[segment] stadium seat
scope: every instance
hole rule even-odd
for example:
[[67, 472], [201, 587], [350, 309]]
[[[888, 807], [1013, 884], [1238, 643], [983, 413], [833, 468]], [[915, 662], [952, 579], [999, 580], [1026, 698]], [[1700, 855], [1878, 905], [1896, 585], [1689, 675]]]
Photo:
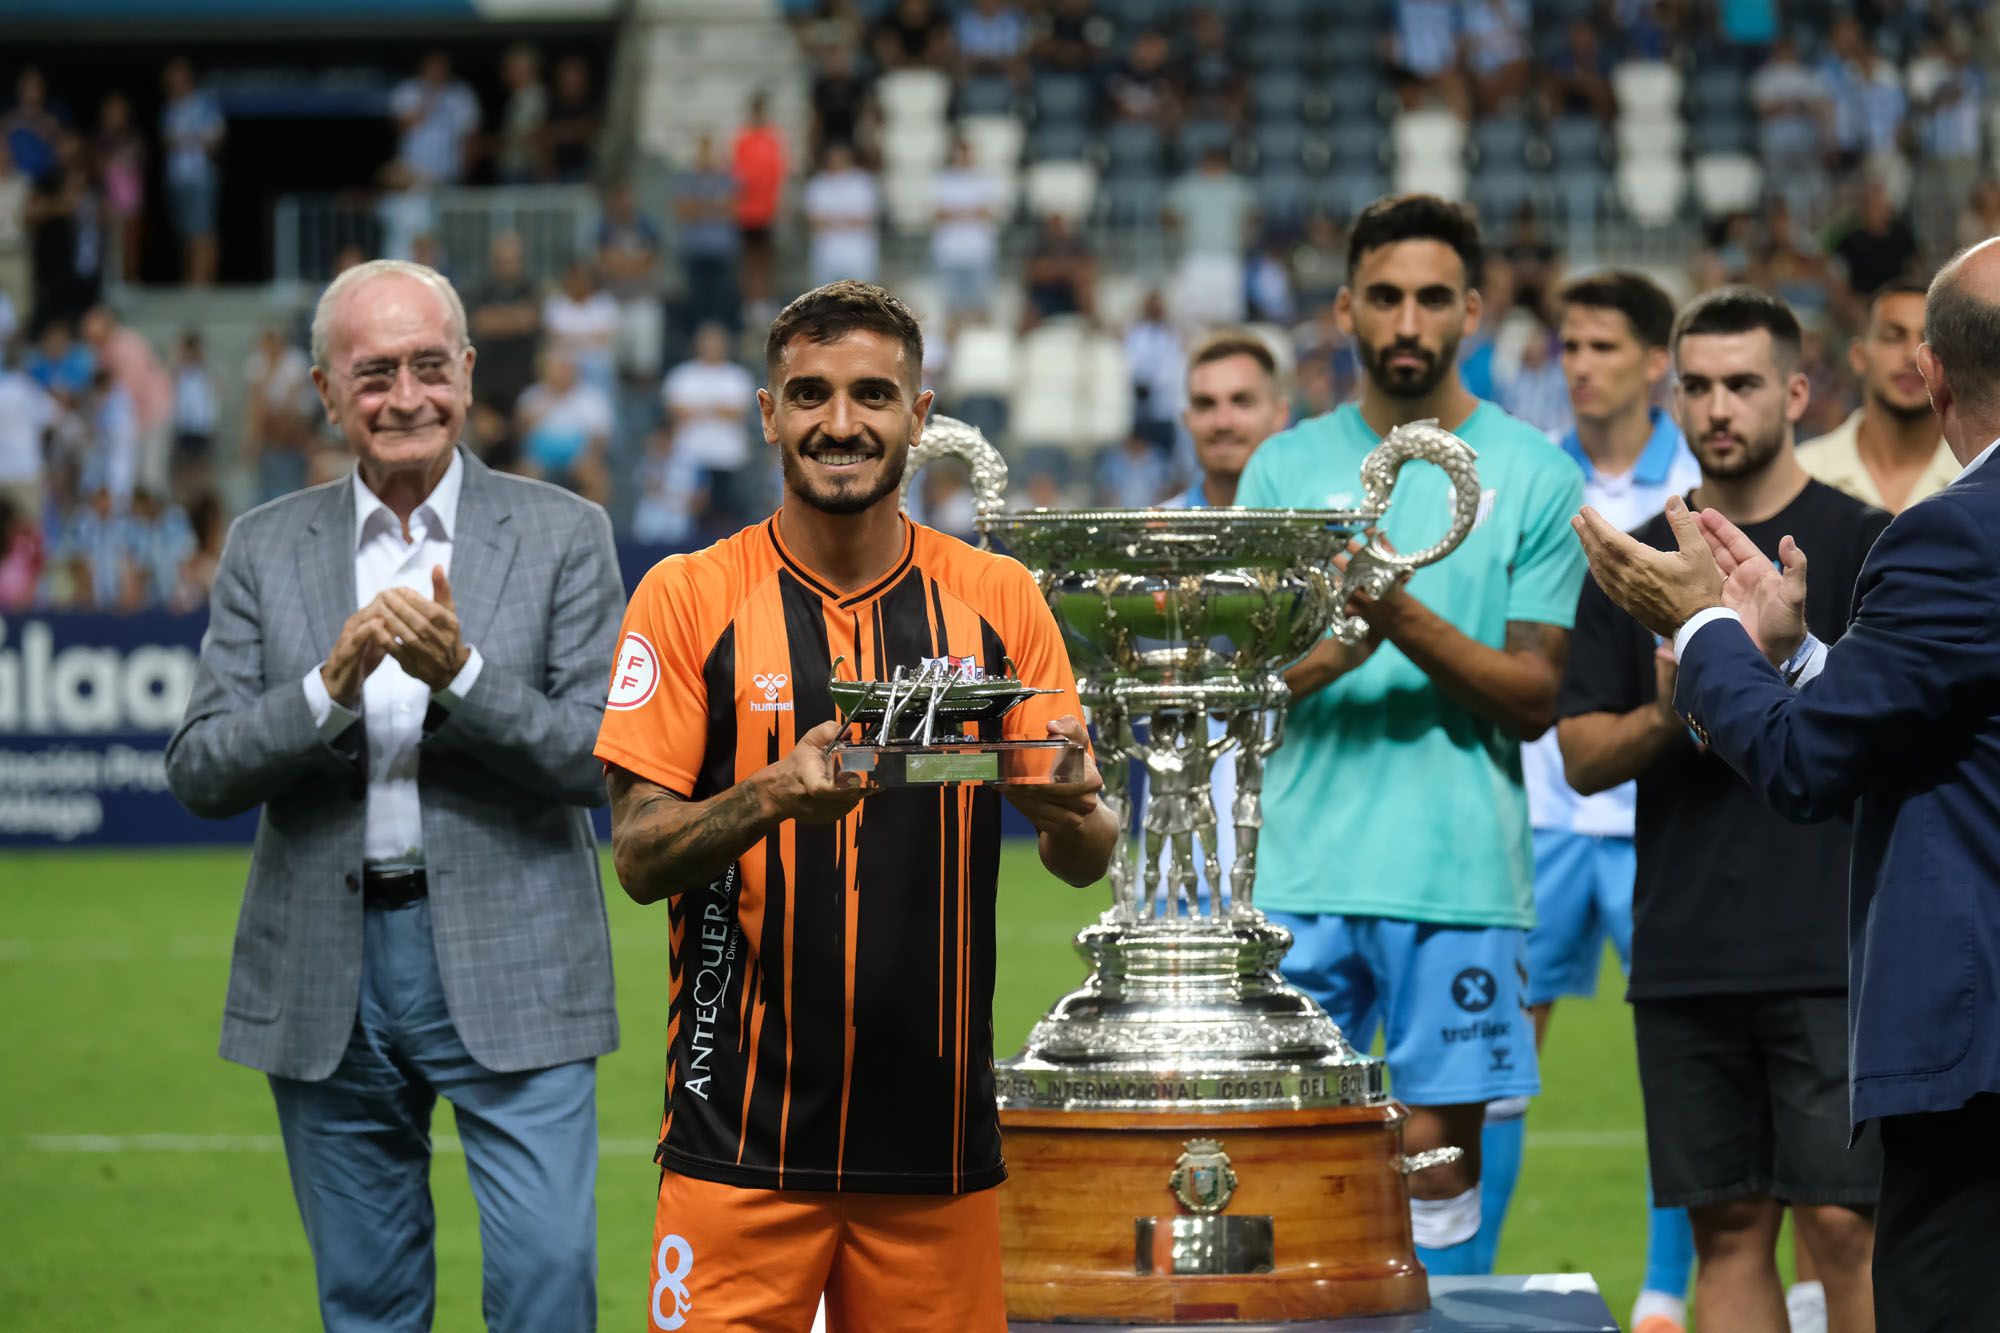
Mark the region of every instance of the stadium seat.
[[951, 96], [951, 81], [943, 71], [928, 69], [902, 69], [887, 72], [878, 79], [876, 86], [877, 99], [886, 123], [939, 123], [944, 118]]
[[958, 130], [969, 146], [974, 162], [986, 170], [1012, 177], [1018, 171], [1026, 136], [1022, 123], [1012, 115], [968, 115], [959, 122]]
[[1143, 169], [1109, 176], [1105, 179], [1101, 193], [1105, 221], [1114, 227], [1129, 228], [1154, 227], [1158, 225], [1164, 204], [1166, 185], [1162, 176], [1156, 172]]
[[952, 398], [991, 397], [1003, 398], [1012, 392], [1017, 373], [1018, 345], [1012, 330], [996, 325], [974, 325], [961, 329], [954, 344], [947, 382], [948, 393]]
[[1303, 127], [1295, 122], [1275, 121], [1257, 126], [1254, 139], [1261, 169], [1281, 165], [1295, 170], [1301, 159], [1306, 136]]
[[1694, 195], [1704, 217], [1713, 218], [1758, 208], [1762, 202], [1765, 172], [1759, 161], [1750, 155], [1738, 152], [1709, 152], [1698, 155], [1693, 161], [1692, 180]]
[[1341, 73], [1325, 81], [1321, 95], [1333, 117], [1376, 118], [1388, 86], [1370, 70], [1351, 73]]
[[1265, 222], [1291, 228], [1302, 222], [1313, 210], [1312, 190], [1308, 179], [1295, 167], [1286, 166], [1275, 169], [1260, 170], [1255, 182], [1259, 210]]
[[1305, 64], [1310, 47], [1300, 29], [1266, 26], [1264, 15], [1259, 11], [1257, 29], [1251, 33], [1242, 48], [1252, 70], [1298, 69]]
[[1653, 160], [1678, 159], [1683, 151], [1688, 131], [1687, 124], [1676, 113], [1654, 118], [1621, 115], [1615, 123], [1614, 134], [1620, 160]]
[[1551, 179], [1555, 214], [1573, 225], [1596, 220], [1599, 215], [1610, 184], [1610, 177], [1604, 169], [1594, 163], [1577, 163], [1557, 168]]
[[892, 170], [905, 167], [933, 170], [942, 165], [949, 155], [950, 143], [948, 126], [942, 120], [916, 121], [899, 119], [884, 123], [881, 134], [881, 147], [884, 166]]
[[1465, 125], [1449, 112], [1440, 110], [1421, 110], [1402, 113], [1393, 123], [1391, 134], [1398, 162], [1460, 161], [1465, 139]]
[[1344, 222], [1351, 219], [1370, 203], [1389, 192], [1390, 184], [1386, 175], [1378, 167], [1365, 167], [1340, 170], [1315, 184], [1314, 201], [1317, 208]]
[[1687, 84], [1684, 97], [1684, 109], [1689, 120], [1699, 120], [1713, 113], [1724, 112], [1734, 113], [1747, 109], [1749, 105], [1747, 84], [1741, 71], [1728, 63], [1710, 63], [1697, 69]]
[[1529, 123], [1519, 116], [1504, 116], [1477, 121], [1473, 129], [1473, 144], [1482, 167], [1490, 165], [1519, 165], [1524, 162], [1532, 136]]
[[1663, 61], [1627, 61], [1613, 68], [1611, 79], [1614, 95], [1621, 118], [1629, 116], [1642, 122], [1679, 117], [1683, 83], [1682, 77], [1673, 66]]
[[1082, 76], [1057, 73], [1044, 73], [1036, 77], [1033, 84], [1035, 107], [1039, 117], [1061, 120], [1082, 121], [1088, 118], [1092, 109], [1091, 85]]
[[1235, 130], [1228, 122], [1211, 118], [1201, 118], [1188, 121], [1180, 129], [1177, 139], [1177, 149], [1182, 164], [1191, 167], [1198, 163], [1206, 152], [1218, 148], [1227, 154], [1234, 146]]
[[1618, 201], [1633, 221], [1648, 227], [1662, 227], [1679, 220], [1687, 192], [1686, 172], [1676, 159], [1662, 158], [1654, 160], [1627, 160], [1620, 163], [1616, 173], [1615, 184]]
[[1038, 218], [1059, 214], [1074, 224], [1081, 224], [1090, 217], [1097, 189], [1097, 171], [1089, 163], [1081, 161], [1039, 161], [1031, 164], [1024, 173], [1024, 192], [1031, 215]]
[[1462, 200], [1467, 196], [1468, 170], [1461, 162], [1446, 159], [1416, 159], [1397, 162], [1393, 170], [1394, 188], [1399, 193], [1426, 193], [1453, 200]]
[[1548, 140], [1554, 163], [1559, 166], [1579, 164], [1602, 165], [1606, 135], [1601, 123], [1590, 117], [1572, 116], [1555, 119], [1548, 127]]
[[1335, 170], [1351, 167], [1375, 168], [1381, 164], [1388, 137], [1383, 127], [1377, 123], [1361, 121], [1335, 122], [1325, 138]]
[[1383, 57], [1381, 37], [1382, 28], [1366, 23], [1336, 20], [1326, 32], [1321, 43], [1324, 54], [1336, 73], [1345, 70], [1379, 70]]
[[1483, 166], [1474, 177], [1471, 187], [1471, 199], [1483, 220], [1491, 226], [1510, 221], [1519, 214], [1524, 204], [1542, 205], [1547, 192], [1536, 178], [1516, 163]]
[[1037, 123], [1030, 133], [1028, 141], [1028, 156], [1032, 161], [1039, 162], [1082, 159], [1088, 155], [1093, 143], [1092, 135], [1085, 123], [1075, 120], [1045, 120]]
[[1250, 100], [1255, 113], [1261, 120], [1279, 120], [1297, 118], [1308, 95], [1308, 83], [1303, 75], [1293, 70], [1273, 70], [1250, 82]]
[[1136, 121], [1117, 121], [1107, 128], [1104, 139], [1109, 164], [1113, 170], [1147, 168], [1157, 171], [1163, 166], [1165, 155], [1164, 139], [1159, 128], [1152, 123]]
[[1740, 112], [1725, 111], [1692, 118], [1690, 134], [1692, 144], [1698, 151], [1716, 153], [1753, 153], [1757, 151], [1756, 128], [1748, 116]]
[[884, 208], [891, 225], [905, 235], [928, 235], [934, 227], [936, 212], [931, 185], [935, 170], [927, 165], [912, 168], [891, 169], [884, 172], [882, 182]]
[[973, 116], [1009, 115], [1014, 109], [1014, 87], [1005, 77], [994, 75], [975, 75], [958, 86], [958, 109], [962, 115]]

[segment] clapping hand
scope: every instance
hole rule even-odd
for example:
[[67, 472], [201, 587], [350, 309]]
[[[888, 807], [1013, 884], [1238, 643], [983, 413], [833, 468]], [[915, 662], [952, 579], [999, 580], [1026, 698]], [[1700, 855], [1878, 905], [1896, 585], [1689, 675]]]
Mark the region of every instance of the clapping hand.
[[410, 676], [423, 682], [435, 691], [448, 686], [467, 662], [471, 651], [462, 642], [449, 581], [441, 564], [432, 568], [433, 600], [403, 587], [388, 587], [371, 605], [378, 608], [381, 620], [394, 638], [388, 652]]
[[1668, 498], [1665, 509], [1678, 546], [1674, 550], [1660, 551], [1619, 530], [1592, 507], [1586, 505], [1572, 521], [1587, 554], [1592, 575], [1605, 594], [1656, 635], [1669, 639], [1699, 611], [1723, 604], [1724, 577], [1705, 537], [1704, 525], [1677, 494]]
[[1804, 611], [1807, 582], [1807, 558], [1790, 535], [1782, 537], [1779, 550], [1782, 571], [1732, 522], [1712, 508], [1699, 514], [1702, 533], [1725, 580], [1721, 592], [1721, 604], [1738, 614], [1756, 646], [1774, 666], [1787, 661], [1804, 641], [1807, 633]]

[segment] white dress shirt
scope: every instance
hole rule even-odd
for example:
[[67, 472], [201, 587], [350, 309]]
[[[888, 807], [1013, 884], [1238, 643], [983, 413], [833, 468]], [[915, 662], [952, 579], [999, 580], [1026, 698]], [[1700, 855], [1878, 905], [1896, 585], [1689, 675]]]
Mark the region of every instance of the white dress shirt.
[[[364, 715], [367, 728], [364, 864], [375, 869], [419, 868], [424, 862], [418, 775], [423, 722], [431, 701], [451, 709], [470, 691], [483, 665], [478, 649], [472, 647], [465, 665], [445, 689], [434, 692], [387, 656], [363, 682], [361, 715], [332, 700], [317, 666], [306, 675], [303, 688], [321, 737], [331, 741]], [[364, 484], [358, 468], [351, 479], [357, 513], [355, 567], [357, 610], [391, 587], [404, 587], [428, 599], [434, 595], [431, 567], [441, 564], [449, 577], [458, 505], [465, 467], [456, 453], [441, 480], [411, 516], [408, 542], [394, 513]]]
[[[1809, 631], [1805, 639], [1791, 657], [1779, 667], [1788, 685], [1799, 689], [1818, 676], [1825, 663], [1829, 647]], [[1741, 616], [1733, 610], [1720, 606], [1712, 606], [1699, 611], [1681, 627], [1674, 639], [1675, 656], [1678, 661], [1687, 644], [1700, 629], [1717, 620], [1732, 620], [1742, 624]], [[1986, 463], [2000, 445], [2000, 439], [1996, 439], [1965, 465], [1951, 484], [1962, 481]]]

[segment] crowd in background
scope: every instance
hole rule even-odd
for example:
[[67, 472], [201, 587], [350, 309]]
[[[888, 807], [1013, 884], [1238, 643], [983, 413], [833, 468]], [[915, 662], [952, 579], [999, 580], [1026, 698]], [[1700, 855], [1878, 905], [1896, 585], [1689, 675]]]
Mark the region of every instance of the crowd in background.
[[[1140, 122], [1169, 134], [1197, 118], [1244, 128], [1252, 97], [1238, 53], [1249, 29], [1198, 5], [1122, 35], [1089, 0], [969, 0], [952, 11], [925, 0], [859, 7], [851, 0], [788, 4], [811, 77], [809, 132], [795, 142], [759, 97], [734, 133], [698, 135], [650, 209], [631, 185], [596, 172], [602, 101], [584, 61], [513, 49], [499, 61], [504, 99], [484, 107], [442, 53], [427, 55], [389, 97], [399, 148], [374, 182], [387, 202], [378, 252], [472, 273], [461, 288], [478, 357], [470, 445], [494, 466], [542, 477], [607, 504], [623, 538], [669, 548], [697, 544], [769, 510], [777, 486], [756, 413], [763, 327], [790, 293], [835, 277], [884, 278], [887, 226], [877, 86], [885, 71], [935, 67], [957, 88], [1004, 85], [1024, 100], [1041, 73], [1083, 76], [1093, 134]], [[308, 305], [264, 331], [245, 365], [210, 365], [199, 328], [156, 347], [117, 317], [115, 275], [132, 272], [135, 218], [158, 209], [179, 241], [183, 280], [200, 285], [217, 272], [215, 210], [226, 125], [217, 99], [184, 60], [165, 65], [163, 114], [148, 133], [114, 93], [87, 127], [61, 110], [39, 70], [20, 71], [0, 140], [0, 608], [199, 606], [227, 525], [215, 475], [241, 458], [256, 501], [344, 472], [311, 382]], [[1397, 0], [1383, 51], [1403, 106], [1438, 106], [1463, 116], [1615, 116], [1611, 69], [1627, 57], [1731, 63], [1746, 73], [1769, 190], [1760, 207], [1713, 220], [1676, 281], [1684, 294], [1742, 280], [1784, 296], [1805, 320], [1813, 399], [1802, 437], [1833, 428], [1856, 404], [1844, 349], [1870, 291], [1895, 278], [1929, 272], [1953, 247], [2000, 231], [2000, 183], [1985, 174], [1989, 96], [1979, 53], [1994, 20], [1969, 0], [1871, 0], [1781, 8], [1769, 0], [1605, 0], [1544, 55], [1531, 42], [1528, 0]], [[1281, 346], [1298, 420], [1351, 397], [1359, 368], [1331, 310], [1345, 270], [1345, 217], [1325, 208], [1282, 220], [1263, 215], [1237, 139], [1185, 144], [1157, 217], [1172, 257], [1124, 320], [1105, 315], [1102, 234], [1062, 213], [1014, 219], [1009, 193], [958, 138], [932, 184], [926, 379], [944, 392], [959, 348], [1008, 310], [1010, 334], [1063, 320], [1119, 342], [1132, 384], [1131, 431], [1088, 450], [1035, 448], [1010, 435], [1006, 403], [941, 395], [938, 409], [977, 422], [1009, 451], [1019, 503], [1149, 505], [1186, 489], [1190, 459], [1179, 420], [1185, 350], [1206, 326], [1249, 320]], [[1552, 305], [1566, 273], [1559, 221], [1530, 208], [1489, 220], [1482, 328], [1460, 348], [1467, 386], [1554, 435], [1571, 426]], [[484, 255], [450, 255], [421, 219], [426, 190], [464, 181], [596, 183], [602, 194], [595, 248], [557, 275], [530, 273], [520, 236], [502, 231]], [[922, 479], [912, 507], [947, 530], [969, 531], [973, 512], [963, 477], [941, 467]], [[217, 442], [221, 388], [242, 392], [241, 440]], [[163, 154], [166, 199], [144, 198], [145, 155]], [[335, 268], [372, 257], [357, 244]]]

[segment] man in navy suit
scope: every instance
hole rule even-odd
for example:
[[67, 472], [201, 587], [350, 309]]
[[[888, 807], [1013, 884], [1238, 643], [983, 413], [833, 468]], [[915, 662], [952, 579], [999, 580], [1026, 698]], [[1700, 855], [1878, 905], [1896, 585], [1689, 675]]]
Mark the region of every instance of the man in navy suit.
[[1896, 517], [1871, 552], [1857, 583], [1855, 620], [1836, 647], [1822, 648], [1804, 632], [1805, 553], [1787, 540], [1778, 572], [1722, 518], [1669, 502], [1678, 550], [1659, 552], [1622, 535], [1587, 507], [1575, 523], [1600, 586], [1650, 629], [1674, 639], [1680, 667], [1675, 704], [1700, 735], [1782, 814], [1809, 821], [1855, 810], [1850, 902], [1851, 1119], [1881, 1121], [1884, 1158], [1874, 1265], [1877, 1325], [1884, 1333], [1990, 1328], [2000, 1308], [2000, 636], [2000, 469], [1985, 466], [2000, 443], [2000, 237], [1958, 255], [1932, 282], [1919, 364], [1949, 446], [1966, 468], [1955, 482]]

